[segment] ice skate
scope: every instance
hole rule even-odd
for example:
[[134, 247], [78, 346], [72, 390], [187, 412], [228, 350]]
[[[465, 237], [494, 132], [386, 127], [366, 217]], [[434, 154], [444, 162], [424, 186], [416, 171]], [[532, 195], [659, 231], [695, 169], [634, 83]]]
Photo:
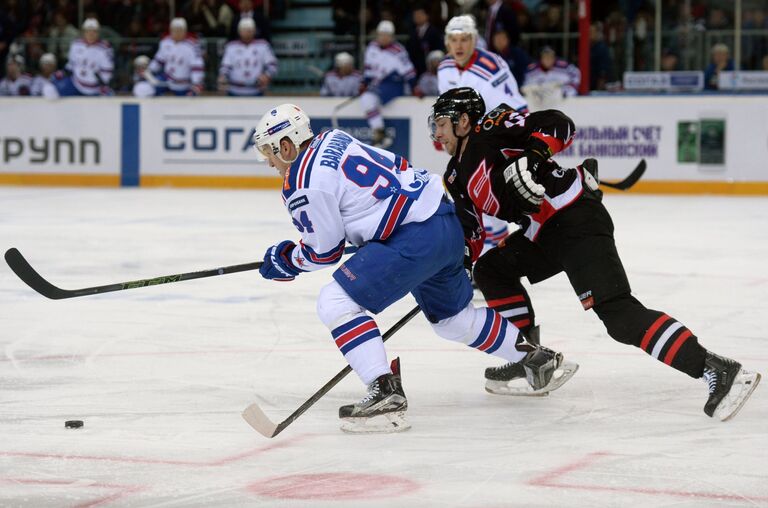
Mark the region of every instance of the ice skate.
[[341, 430], [351, 433], [384, 433], [401, 432], [409, 429], [410, 425], [405, 419], [405, 412], [407, 408], [407, 400], [402, 387], [400, 371], [399, 357], [391, 362], [392, 374], [386, 374], [379, 377], [369, 385], [367, 394], [360, 402], [340, 407], [339, 416], [342, 420]]
[[743, 369], [740, 363], [707, 351], [705, 359], [703, 378], [709, 389], [709, 397], [704, 407], [704, 411], [708, 416], [717, 418], [722, 421], [726, 421], [734, 417], [745, 403], [759, 383], [761, 378], [760, 374]]
[[[489, 368], [485, 370], [486, 384], [486, 391], [494, 394], [520, 396], [545, 396], [557, 389], [568, 381], [578, 371], [578, 364], [564, 361], [562, 354], [539, 345], [535, 350], [531, 351], [522, 361], [515, 363], [511, 362], [496, 368]], [[531, 342], [535, 341], [538, 343], [539, 336], [537, 327], [531, 330]]]

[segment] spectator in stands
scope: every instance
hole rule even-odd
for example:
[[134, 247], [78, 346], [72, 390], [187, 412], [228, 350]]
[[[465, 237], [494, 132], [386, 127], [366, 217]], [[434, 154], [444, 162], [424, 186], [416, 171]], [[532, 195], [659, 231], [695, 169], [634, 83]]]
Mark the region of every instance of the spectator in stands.
[[254, 20], [256, 27], [256, 37], [267, 40], [271, 40], [271, 33], [270, 26], [261, 9], [255, 9], [253, 0], [239, 0], [239, 14], [235, 15], [230, 30], [230, 39], [234, 40], [238, 38], [238, 28], [240, 20], [247, 18]]
[[505, 31], [508, 35], [511, 45], [516, 45], [519, 40], [520, 33], [517, 21], [517, 16], [512, 8], [501, 0], [486, 0], [487, 8], [484, 38], [488, 48], [492, 48], [494, 34], [498, 31]]
[[70, 75], [56, 84], [61, 96], [88, 96], [111, 95], [112, 91], [109, 85], [114, 69], [114, 59], [112, 47], [108, 42], [100, 40], [100, 24], [95, 18], [87, 18], [82, 25], [83, 37], [74, 41], [69, 48], [66, 68]]
[[577, 67], [563, 59], [558, 58], [554, 49], [546, 45], [541, 51], [538, 62], [530, 64], [525, 75], [524, 88], [533, 87], [546, 88], [550, 88], [554, 94], [560, 97], [569, 97], [577, 95], [579, 86], [581, 79], [581, 72]]
[[728, 46], [722, 43], [718, 43], [713, 46], [711, 52], [711, 57], [712, 61], [707, 67], [704, 72], [704, 79], [705, 89], [716, 90], [719, 88], [718, 80], [720, 71], [730, 71], [734, 70], [734, 63], [730, 56]]
[[196, 38], [187, 32], [187, 24], [185, 18], [174, 18], [170, 24], [170, 35], [162, 39], [158, 50], [150, 64], [149, 68], [153, 75], [158, 76], [162, 71], [169, 90], [176, 96], [182, 96], [199, 95], [203, 90], [204, 66], [200, 47]]
[[263, 39], [256, 39], [256, 26], [254, 20], [250, 18], [242, 18], [238, 25], [239, 40], [230, 42], [226, 45], [219, 73], [218, 83], [221, 90], [226, 89], [228, 96], [262, 96], [279, 68], [270, 43]]
[[661, 72], [672, 72], [681, 70], [681, 68], [677, 54], [669, 48], [665, 48], [662, 50], [661, 61]]
[[442, 31], [430, 23], [430, 19], [426, 6], [420, 5], [413, 9], [412, 17], [414, 25], [411, 30], [407, 45], [409, 56], [414, 65], [418, 76], [425, 72], [427, 67], [426, 56], [431, 52], [435, 50], [444, 50]]
[[64, 74], [57, 70], [57, 58], [51, 53], [44, 53], [39, 60], [40, 74], [33, 78], [31, 89], [31, 95], [44, 97], [50, 99], [59, 98], [58, 89], [54, 83], [62, 79]]
[[25, 60], [21, 55], [15, 54], [10, 54], [6, 61], [6, 76], [0, 82], [0, 96], [29, 96], [31, 92], [31, 87], [32, 81], [30, 76], [24, 73]]
[[507, 32], [503, 30], [499, 30], [494, 33], [493, 39], [493, 43], [491, 47], [493, 51], [506, 61], [517, 83], [523, 83], [525, 77], [525, 73], [531, 60], [527, 53], [523, 49], [516, 45], [512, 45]]
[[184, 17], [188, 20], [189, 30], [193, 33], [198, 33], [206, 36], [227, 37], [235, 16], [233, 10], [227, 3], [222, 0], [191, 0], [186, 6], [184, 10]]
[[437, 71], [440, 63], [446, 55], [442, 50], [434, 50], [427, 55], [427, 70], [418, 78], [417, 87], [424, 96], [440, 96], [438, 84]]
[[58, 10], [54, 13], [53, 20], [53, 25], [48, 34], [48, 52], [53, 53], [56, 58], [60, 60], [65, 59], [69, 51], [70, 46], [73, 41], [79, 37], [79, 33], [77, 29], [68, 22], [64, 11]]
[[391, 21], [386, 20], [380, 22], [377, 29], [376, 39], [368, 44], [365, 55], [363, 81], [361, 88], [361, 103], [367, 117], [369, 125], [373, 132], [372, 141], [373, 145], [385, 148], [391, 145], [393, 139], [386, 135], [381, 107], [393, 99], [405, 94], [405, 87], [406, 81], [413, 89], [416, 79], [415, 69], [404, 47], [394, 39], [395, 35], [395, 27]]
[[606, 84], [612, 80], [613, 72], [613, 64], [609, 49], [604, 40], [603, 25], [601, 22], [593, 22], [590, 28], [590, 38], [591, 42], [590, 53], [590, 90], [606, 90]]
[[334, 59], [334, 69], [325, 74], [323, 84], [320, 93], [323, 96], [346, 97], [350, 97], [358, 95], [362, 81], [362, 74], [354, 68], [354, 59], [352, 55], [346, 52], [339, 52]]
[[760, 70], [768, 72], [768, 54], [764, 55], [766, 56], [763, 56]]
[[[10, 49], [10, 46], [14, 39], [15, 35], [15, 30], [12, 21], [6, 13], [4, 9], [0, 9], [0, 62], [4, 62], [6, 59]], [[4, 76], [4, 69], [0, 67], [0, 77]]]

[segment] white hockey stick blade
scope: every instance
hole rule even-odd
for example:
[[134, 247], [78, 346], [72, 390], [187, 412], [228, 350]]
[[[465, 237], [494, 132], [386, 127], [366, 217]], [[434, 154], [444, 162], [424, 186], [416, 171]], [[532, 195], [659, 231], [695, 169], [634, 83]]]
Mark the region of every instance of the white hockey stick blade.
[[729, 420], [736, 416], [736, 415], [746, 402], [761, 380], [761, 376], [759, 373], [747, 371], [742, 368], [734, 381], [730, 390], [719, 404], [715, 410], [715, 416], [724, 422]]
[[270, 438], [274, 437], [278, 425], [272, 422], [263, 411], [256, 403], [251, 404], [243, 411], [242, 416], [245, 421], [255, 430], [266, 437]]
[[577, 372], [579, 365], [575, 363], [564, 361], [556, 371], [549, 383], [544, 387], [538, 390], [533, 390], [523, 377], [510, 381], [504, 381], [486, 380], [486, 384], [485, 388], [487, 392], [498, 395], [542, 397], [559, 388], [564, 384]]

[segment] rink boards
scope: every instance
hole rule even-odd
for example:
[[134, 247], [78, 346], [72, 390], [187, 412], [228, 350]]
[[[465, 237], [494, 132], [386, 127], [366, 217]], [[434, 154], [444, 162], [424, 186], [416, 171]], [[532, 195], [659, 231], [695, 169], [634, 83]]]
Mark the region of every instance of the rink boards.
[[[137, 100], [126, 98], [76, 98], [57, 101], [29, 98], [0, 100], [0, 184], [12, 185], [275, 188], [279, 185], [274, 170], [255, 160], [251, 137], [262, 113], [279, 103], [295, 102], [311, 116], [316, 131], [331, 127], [332, 112], [344, 99], [308, 97], [269, 97], [252, 99], [214, 98], [164, 98]], [[587, 157], [599, 158], [601, 178], [616, 179], [624, 177], [642, 157], [648, 161], [648, 172], [633, 190], [641, 192], [666, 193], [768, 194], [768, 100], [763, 96], [705, 96], [654, 96], [576, 97], [557, 106], [573, 118], [578, 128], [573, 145], [556, 159], [564, 166], [575, 165]], [[385, 108], [388, 132], [396, 140], [391, 150], [406, 155], [412, 163], [438, 173], [443, 171], [448, 155], [435, 149], [427, 134], [426, 120], [433, 100], [401, 97]], [[364, 141], [371, 138], [359, 103], [350, 103], [338, 111], [338, 125]]]

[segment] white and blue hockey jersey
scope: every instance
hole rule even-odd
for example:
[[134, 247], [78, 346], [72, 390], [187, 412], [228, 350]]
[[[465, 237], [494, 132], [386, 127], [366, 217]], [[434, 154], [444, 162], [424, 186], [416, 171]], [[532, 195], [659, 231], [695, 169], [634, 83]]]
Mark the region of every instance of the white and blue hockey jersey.
[[449, 56], [442, 60], [438, 68], [438, 87], [441, 94], [453, 88], [462, 87], [472, 87], [483, 97], [487, 113], [504, 102], [519, 111], [527, 109], [527, 102], [520, 93], [518, 86], [506, 62], [497, 55], [482, 49], [476, 49], [464, 67], [459, 67], [455, 59]]
[[363, 81], [374, 86], [385, 81], [391, 81], [410, 82], [411, 86], [415, 84], [416, 72], [405, 48], [399, 42], [394, 42], [386, 46], [379, 45], [377, 41], [372, 41], [367, 47], [364, 58], [364, 66]]
[[285, 174], [282, 196], [288, 210], [302, 238], [290, 255], [294, 265], [306, 271], [312, 271], [335, 264], [341, 259], [346, 242], [359, 246], [373, 240], [385, 240], [399, 227], [408, 223], [425, 221], [435, 213], [444, 194], [441, 178], [424, 170], [413, 168], [406, 159], [385, 150], [367, 145], [340, 130], [330, 130], [317, 135]]
[[168, 87], [175, 92], [182, 92], [189, 89], [193, 85], [202, 85], [204, 74], [204, 65], [199, 44], [196, 39], [189, 37], [177, 42], [170, 36], [166, 36], [161, 41], [158, 50], [150, 64], [149, 68], [154, 74], [163, 71], [167, 78]]
[[229, 85], [229, 91], [235, 95], [255, 95], [263, 93], [258, 81], [259, 77], [265, 74], [271, 78], [277, 74], [278, 63], [271, 46], [265, 39], [254, 39], [247, 43], [237, 39], [226, 44], [219, 72], [219, 76], [225, 76]]
[[85, 95], [100, 95], [102, 87], [107, 87], [112, 77], [114, 68], [114, 57], [111, 45], [105, 41], [98, 41], [90, 45], [83, 39], [77, 39], [70, 46], [66, 68], [71, 72], [73, 84], [79, 92]]
[[554, 84], [562, 88], [562, 96], [569, 97], [577, 95], [581, 79], [581, 74], [579, 69], [574, 65], [562, 59], [557, 59], [552, 67], [548, 69], [544, 69], [539, 62], [530, 64], [527, 68], [525, 76], [525, 86], [542, 86], [540, 85]]
[[360, 87], [362, 80], [362, 74], [358, 71], [354, 71], [342, 77], [337, 71], [333, 70], [326, 73], [324, 77], [324, 81], [320, 92], [320, 96], [351, 97], [360, 94]]

